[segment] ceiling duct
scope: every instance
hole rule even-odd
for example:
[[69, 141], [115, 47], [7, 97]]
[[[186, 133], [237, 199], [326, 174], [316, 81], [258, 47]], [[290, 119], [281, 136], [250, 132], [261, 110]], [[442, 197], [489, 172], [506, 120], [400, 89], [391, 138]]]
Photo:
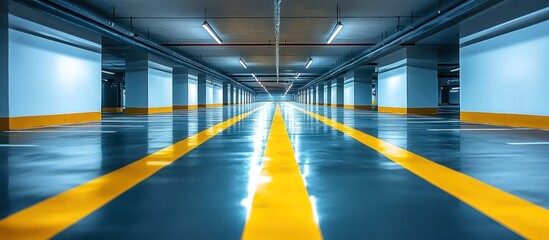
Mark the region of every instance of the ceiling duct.
[[146, 39], [131, 31], [86, 9], [66, 0], [14, 0], [20, 3], [45, 13], [59, 18], [65, 21], [121, 42], [137, 48], [142, 49], [150, 53], [167, 59], [182, 65], [219, 79], [227, 81], [248, 91], [254, 91], [233, 79], [204, 65], [194, 61], [178, 53]]
[[503, 0], [463, 0], [459, 1], [453, 1], [446, 6], [439, 9], [416, 21], [412, 24], [404, 29], [393, 34], [357, 56], [345, 62], [339, 66], [329, 71], [320, 77], [310, 82], [297, 90], [303, 90], [319, 82], [331, 79], [345, 73], [346, 71], [351, 70], [360, 66], [399, 47], [403, 44], [415, 41], [423, 38], [439, 30], [444, 27], [452, 25], [473, 14], [502, 2]]

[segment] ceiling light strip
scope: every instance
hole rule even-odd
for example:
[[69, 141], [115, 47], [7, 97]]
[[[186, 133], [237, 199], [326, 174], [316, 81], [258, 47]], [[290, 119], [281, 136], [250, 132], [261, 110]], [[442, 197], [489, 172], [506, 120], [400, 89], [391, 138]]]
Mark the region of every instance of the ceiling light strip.
[[209, 34], [218, 44], [222, 44], [222, 40], [220, 38], [217, 34], [209, 24], [207, 21], [204, 21], [202, 25], [202, 26]]
[[312, 57], [311, 59], [310, 57], [306, 64], [305, 68], [308, 69], [311, 65], [313, 61]]
[[338, 22], [335, 26], [330, 35], [330, 36], [327, 41], [327, 44], [331, 44], [331, 43], [339, 33], [343, 27], [343, 24], [340, 22]]
[[244, 62], [242, 58], [241, 59], [240, 57], [239, 62], [243, 67], [243, 68], [247, 69], [248, 67], [246, 63]]

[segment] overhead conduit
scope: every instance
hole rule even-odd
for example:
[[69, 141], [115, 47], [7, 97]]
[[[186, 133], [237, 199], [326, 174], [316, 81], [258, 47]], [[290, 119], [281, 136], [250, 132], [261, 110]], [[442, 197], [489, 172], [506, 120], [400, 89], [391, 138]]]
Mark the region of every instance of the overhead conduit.
[[65, 21], [79, 26], [89, 30], [137, 48], [142, 49], [150, 53], [167, 59], [182, 65], [219, 79], [224, 80], [239, 86], [247, 91], [254, 92], [254, 91], [233, 79], [202, 64], [196, 62], [178, 53], [153, 42], [143, 38], [137, 34], [120, 26], [109, 20], [103, 18], [71, 2], [63, 0], [15, 0], [15, 1], [45, 13], [59, 18]]
[[310, 82], [297, 90], [303, 90], [319, 82], [331, 79], [345, 73], [346, 71], [360, 67], [363, 64], [376, 58], [392, 51], [404, 44], [421, 39], [429, 34], [437, 31], [446, 26], [450, 26], [461, 20], [469, 15], [497, 4], [504, 0], [468, 0], [466, 1], [453, 1], [443, 8], [428, 15], [418, 20], [402, 30], [395, 33], [352, 59], [347, 61], [316, 79]]

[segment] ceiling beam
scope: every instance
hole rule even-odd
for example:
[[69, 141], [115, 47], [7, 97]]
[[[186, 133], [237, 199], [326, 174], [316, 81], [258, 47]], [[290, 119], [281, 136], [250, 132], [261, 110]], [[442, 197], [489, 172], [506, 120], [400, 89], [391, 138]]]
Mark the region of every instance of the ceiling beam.
[[[162, 46], [169, 47], [268, 47], [275, 46], [275, 42], [271, 43], [227, 43], [221, 44], [199, 43], [171, 43], [161, 44]], [[357, 47], [368, 46], [374, 46], [376, 43], [334, 43], [330, 44], [322, 43], [280, 43], [279, 46], [290, 47], [329, 47], [327, 46], [334, 47], [346, 47], [353, 46]]]

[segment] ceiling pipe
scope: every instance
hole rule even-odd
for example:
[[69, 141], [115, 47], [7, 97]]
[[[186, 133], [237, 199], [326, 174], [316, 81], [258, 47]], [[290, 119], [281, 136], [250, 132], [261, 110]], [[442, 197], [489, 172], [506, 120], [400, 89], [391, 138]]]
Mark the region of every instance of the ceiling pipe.
[[252, 89], [221, 73], [202, 64], [196, 62], [178, 53], [146, 39], [131, 31], [119, 25], [75, 4], [65, 0], [14, 0], [20, 3], [50, 15], [54, 16], [72, 24], [74, 24], [89, 30], [137, 48], [142, 49], [150, 53], [167, 59], [182, 65], [214, 77], [223, 80], [227, 81], [240, 87], [248, 91], [253, 91]]
[[302, 90], [322, 81], [330, 79], [342, 74], [351, 69], [357, 68], [366, 62], [373, 60], [375, 58], [394, 50], [402, 44], [420, 39], [435, 31], [439, 30], [443, 26], [450, 25], [468, 16], [468, 15], [495, 5], [504, 0], [467, 0], [465, 1], [454, 1], [450, 3], [442, 9], [438, 9], [432, 13], [416, 21], [412, 24], [401, 31], [397, 32], [378, 43], [374, 46], [360, 54], [356, 57], [343, 63], [338, 67], [331, 70], [320, 77], [310, 82], [297, 90]]
[[[170, 47], [270, 47], [275, 46], [275, 43], [239, 43], [225, 44], [219, 45], [221, 44], [197, 43], [168, 43], [164, 44], [161, 44], [161, 46]], [[324, 43], [279, 43], [279, 46], [290, 47], [306, 47], [308, 46], [313, 47], [315, 46], [324, 47], [345, 46], [343, 47], [354, 46], [358, 46], [356, 47], [365, 46], [374, 46], [376, 43], [334, 43], [330, 44]]]

